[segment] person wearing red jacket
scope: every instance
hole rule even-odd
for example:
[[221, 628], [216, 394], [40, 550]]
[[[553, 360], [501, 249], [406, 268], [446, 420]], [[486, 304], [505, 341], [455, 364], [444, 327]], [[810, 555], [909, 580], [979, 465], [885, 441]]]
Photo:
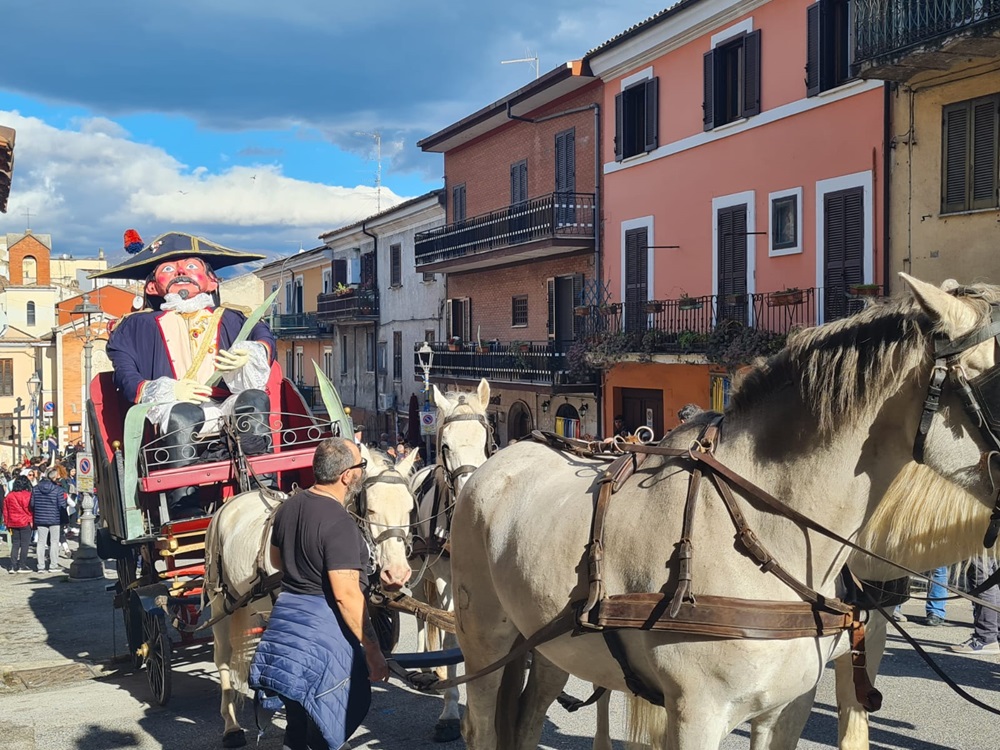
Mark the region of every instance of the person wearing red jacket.
[[11, 563], [8, 573], [13, 574], [28, 570], [28, 551], [32, 535], [33, 519], [32, 511], [29, 507], [32, 485], [26, 476], [18, 476], [14, 481], [12, 489], [3, 500], [3, 519], [11, 534]]

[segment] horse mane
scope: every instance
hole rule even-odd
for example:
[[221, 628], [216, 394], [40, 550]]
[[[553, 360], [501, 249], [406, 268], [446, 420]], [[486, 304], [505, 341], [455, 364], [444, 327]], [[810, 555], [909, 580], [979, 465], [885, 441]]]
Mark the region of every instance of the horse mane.
[[[901, 385], [900, 374], [930, 363], [925, 339], [937, 329], [914, 299], [908, 296], [870, 305], [851, 317], [791, 333], [785, 348], [747, 373], [735, 387], [729, 411], [734, 414], [746, 411], [781, 389], [793, 384], [797, 386], [803, 403], [815, 420], [818, 432], [828, 436], [837, 424], [856, 424], [896, 392]], [[957, 288], [954, 293], [973, 305], [983, 322], [989, 319], [990, 304], [1000, 302], [1000, 288], [986, 285]]]

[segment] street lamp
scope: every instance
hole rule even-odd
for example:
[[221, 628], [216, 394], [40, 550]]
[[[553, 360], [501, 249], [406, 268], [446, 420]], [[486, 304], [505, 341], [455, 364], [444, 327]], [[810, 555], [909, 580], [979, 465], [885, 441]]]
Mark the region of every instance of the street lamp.
[[[80, 541], [69, 570], [71, 580], [79, 580], [103, 578], [104, 572], [103, 564], [97, 554], [94, 508], [94, 497], [88, 492], [81, 492]], [[101, 308], [90, 301], [89, 294], [85, 294], [81, 303], [74, 307], [71, 314], [75, 317], [73, 324], [74, 334], [83, 342], [84, 364], [84, 382], [83, 395], [85, 404], [92, 376], [92, 354], [93, 344], [92, 317], [101, 312]], [[82, 423], [84, 452], [76, 454], [78, 465], [81, 457], [92, 462], [87, 409], [84, 407]]]
[[38, 412], [38, 406], [37, 401], [41, 386], [41, 380], [36, 370], [27, 381], [28, 394], [30, 398], [31, 429], [32, 437], [32, 456], [36, 455], [38, 432], [37, 416]]
[[[428, 342], [424, 341], [421, 346], [417, 351], [418, 362], [423, 374], [424, 400], [424, 411], [430, 411], [430, 374], [433, 362], [434, 352]], [[434, 461], [434, 454], [433, 435], [427, 435], [428, 450], [427, 463], [429, 464]]]

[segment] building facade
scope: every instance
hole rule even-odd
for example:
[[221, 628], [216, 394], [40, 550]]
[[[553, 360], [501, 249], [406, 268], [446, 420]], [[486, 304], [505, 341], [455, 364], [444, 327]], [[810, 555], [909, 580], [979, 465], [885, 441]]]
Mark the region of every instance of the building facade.
[[588, 53], [589, 71], [604, 81], [604, 276], [615, 304], [605, 309], [592, 355], [605, 363], [604, 418], [622, 414], [629, 429], [648, 424], [658, 436], [677, 424], [676, 411], [688, 402], [721, 410], [726, 404], [731, 370], [777, 347], [790, 329], [835, 319], [855, 310], [885, 283], [884, 91], [881, 83], [856, 80], [849, 69], [849, 2], [791, 1], [696, 0], [674, 5]]
[[539, 427], [574, 436], [599, 433], [596, 385], [588, 372], [569, 367], [568, 354], [580, 336], [585, 318], [575, 311], [600, 300], [599, 141], [601, 86], [577, 61], [560, 66], [517, 91], [418, 142], [422, 150], [444, 154], [447, 225], [416, 236], [416, 271], [444, 275], [447, 287], [441, 337], [435, 345], [432, 379], [441, 387], [470, 390], [481, 376], [489, 379], [492, 395], [488, 413], [500, 446]]
[[950, 277], [965, 283], [996, 280], [1000, 273], [996, 248], [1000, 239], [998, 188], [998, 151], [1000, 147], [1000, 74], [994, 65], [1000, 50], [1000, 3], [977, 0], [933, 0], [905, 5], [888, 0], [856, 0], [854, 11], [854, 64], [861, 78], [890, 81], [891, 124], [890, 247], [892, 277], [899, 270], [937, 284]]

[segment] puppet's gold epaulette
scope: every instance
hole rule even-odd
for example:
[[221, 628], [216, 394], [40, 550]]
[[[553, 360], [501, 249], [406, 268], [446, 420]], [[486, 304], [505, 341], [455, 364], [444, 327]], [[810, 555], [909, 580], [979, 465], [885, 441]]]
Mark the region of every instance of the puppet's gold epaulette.
[[221, 305], [223, 308], [233, 310], [242, 313], [245, 317], [249, 317], [253, 311], [250, 307], [239, 305], [228, 302], [223, 302]]

